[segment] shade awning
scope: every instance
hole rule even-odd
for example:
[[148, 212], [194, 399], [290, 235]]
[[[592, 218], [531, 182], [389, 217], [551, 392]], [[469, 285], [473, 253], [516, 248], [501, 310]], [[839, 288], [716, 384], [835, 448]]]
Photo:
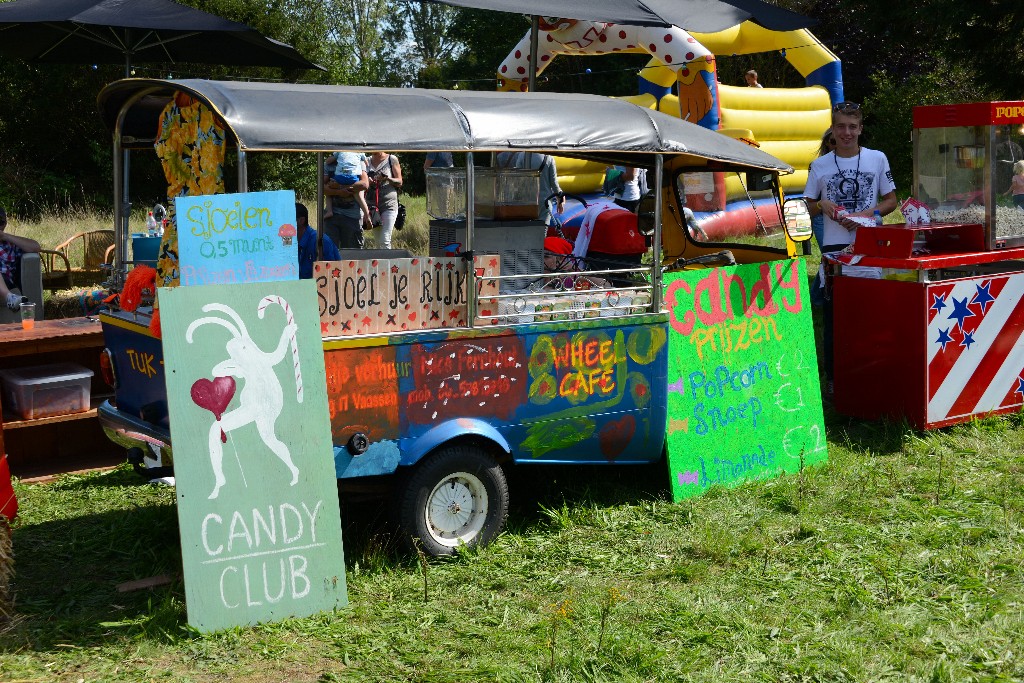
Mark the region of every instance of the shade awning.
[[102, 89], [98, 101], [104, 121], [113, 131], [124, 108], [122, 135], [126, 146], [152, 145], [160, 112], [177, 90], [185, 92], [206, 103], [224, 119], [231, 140], [244, 151], [437, 151], [470, 152], [515, 150], [633, 160], [633, 165], [649, 165], [650, 159], [637, 159], [634, 155], [685, 153], [711, 160], [791, 173], [791, 167], [763, 151], [688, 122], [620, 100], [600, 96], [560, 93], [523, 93], [373, 88], [369, 87], [197, 80], [123, 79]]

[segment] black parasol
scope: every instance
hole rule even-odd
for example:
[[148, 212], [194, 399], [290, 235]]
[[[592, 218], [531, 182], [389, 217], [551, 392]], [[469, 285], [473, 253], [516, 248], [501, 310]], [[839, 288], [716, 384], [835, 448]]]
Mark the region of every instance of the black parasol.
[[130, 75], [132, 65], [139, 63], [193, 63], [309, 69], [323, 69], [304, 58], [291, 46], [269, 38], [247, 25], [235, 22], [167, 0], [17, 0], [0, 4], [0, 54], [32, 62], [94, 64], [124, 64], [126, 76]]

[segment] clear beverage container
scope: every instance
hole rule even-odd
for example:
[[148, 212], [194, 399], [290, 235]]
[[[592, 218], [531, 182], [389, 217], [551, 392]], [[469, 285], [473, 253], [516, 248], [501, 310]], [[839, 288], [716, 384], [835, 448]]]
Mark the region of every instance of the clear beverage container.
[[30, 330], [34, 329], [35, 317], [35, 308], [36, 304], [23, 297], [23, 298], [20, 304], [20, 313], [21, 323], [23, 330]]

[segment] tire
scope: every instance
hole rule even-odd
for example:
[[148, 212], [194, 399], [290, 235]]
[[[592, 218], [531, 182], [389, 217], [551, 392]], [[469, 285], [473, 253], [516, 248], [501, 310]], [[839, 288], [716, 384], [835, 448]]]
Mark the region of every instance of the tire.
[[508, 511], [508, 484], [500, 466], [479, 447], [455, 444], [443, 447], [419, 464], [404, 486], [399, 513], [399, 523], [405, 540], [415, 547], [417, 538], [424, 552], [433, 557], [453, 554], [460, 546], [473, 547], [485, 545], [497, 537], [504, 526]]

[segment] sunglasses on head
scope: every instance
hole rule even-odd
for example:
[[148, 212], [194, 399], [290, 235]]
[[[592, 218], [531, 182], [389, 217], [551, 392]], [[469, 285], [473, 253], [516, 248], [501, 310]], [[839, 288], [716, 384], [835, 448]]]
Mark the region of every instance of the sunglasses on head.
[[849, 113], [860, 110], [860, 104], [853, 102], [841, 102], [833, 105], [833, 111], [841, 113]]

